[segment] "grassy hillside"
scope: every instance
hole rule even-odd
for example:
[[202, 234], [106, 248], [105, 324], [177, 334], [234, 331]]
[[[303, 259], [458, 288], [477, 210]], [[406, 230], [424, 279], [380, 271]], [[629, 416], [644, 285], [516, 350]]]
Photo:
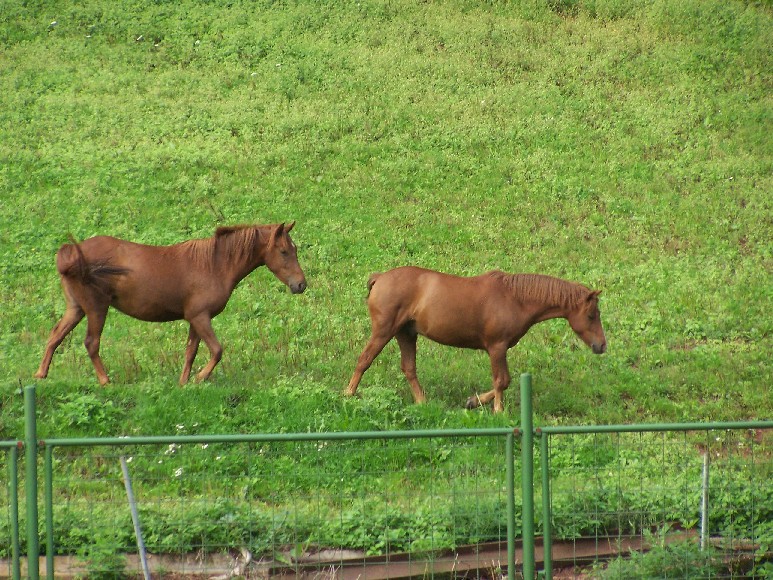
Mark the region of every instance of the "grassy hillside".
[[576, 280], [603, 291], [601, 305], [610, 351], [595, 357], [561, 320], [537, 325], [509, 355], [511, 371], [535, 374], [535, 410], [544, 423], [749, 419], [773, 417], [771, 389], [773, 229], [773, 15], [769, 3], [719, 0], [555, 0], [506, 3], [381, 1], [339, 2], [150, 2], [97, 0], [87, 3], [4, 1], [0, 16], [0, 437], [21, 436], [19, 386], [31, 383], [49, 331], [64, 310], [53, 255], [70, 233], [80, 239], [103, 233], [159, 245], [210, 235], [219, 224], [297, 221], [293, 236], [310, 286], [305, 295], [294, 296], [264, 268], [245, 279], [213, 326], [225, 347], [224, 361], [207, 384], [177, 387], [187, 330], [183, 323], [147, 324], [112, 312], [102, 340], [102, 355], [114, 383], [100, 389], [82, 344], [85, 323], [62, 345], [46, 381], [38, 383], [43, 436], [172, 433], [183, 423], [189, 432], [289, 431], [508, 424], [517, 416], [516, 387], [507, 393], [505, 417], [460, 409], [470, 394], [491, 388], [486, 354], [419, 343], [419, 374], [431, 403], [413, 408], [395, 344], [389, 345], [362, 382], [360, 400], [340, 397], [369, 332], [364, 283], [372, 272], [410, 263], [468, 276], [496, 268], [511, 272], [540, 272]]

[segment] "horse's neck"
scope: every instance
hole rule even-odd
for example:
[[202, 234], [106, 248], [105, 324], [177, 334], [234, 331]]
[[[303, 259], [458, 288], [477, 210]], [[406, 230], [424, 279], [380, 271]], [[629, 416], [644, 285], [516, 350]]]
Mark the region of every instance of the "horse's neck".
[[213, 271], [218, 278], [227, 283], [233, 288], [244, 278], [257, 268], [265, 264], [263, 250], [251, 252], [239, 252], [235, 251], [231, 248], [218, 248], [213, 254]]
[[572, 310], [568, 303], [572, 301], [572, 297], [567, 300], [567, 295], [571, 296], [575, 291], [573, 283], [561, 280], [555, 279], [556, 283], [567, 286], [561, 288], [562, 292], [558, 293], [551, 297], [545, 297], [527, 296], [522, 298], [522, 302], [525, 308], [529, 309], [533, 312], [531, 317], [535, 323], [557, 318], [568, 318]]
[[533, 319], [535, 324], [544, 321], [557, 318], [567, 318], [569, 313], [565, 307], [559, 306], [540, 305], [542, 306], [533, 305], [535, 313]]

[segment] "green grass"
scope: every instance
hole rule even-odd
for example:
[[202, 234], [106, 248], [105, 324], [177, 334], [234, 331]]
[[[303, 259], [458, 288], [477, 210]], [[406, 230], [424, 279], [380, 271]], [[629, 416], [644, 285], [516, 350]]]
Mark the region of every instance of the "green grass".
[[[564, 321], [539, 325], [509, 354], [513, 375], [530, 370], [537, 378], [537, 412], [548, 420], [594, 422], [771, 417], [771, 201], [771, 11], [765, 4], [733, 2], [616, 2], [612, 0], [503, 6], [447, 2], [431, 6], [397, 2], [342, 3], [319, 9], [303, 2], [286, 5], [92, 3], [88, 5], [6, 3], [0, 33], [3, 40], [1, 137], [0, 298], [3, 307], [0, 366], [4, 397], [31, 380], [48, 333], [64, 307], [52, 257], [69, 232], [78, 238], [107, 233], [157, 245], [210, 235], [218, 223], [298, 221], [294, 234], [310, 286], [304, 296], [292, 297], [266, 270], [246, 279], [214, 326], [227, 351], [208, 388], [266, 392], [284, 377], [290, 390], [312, 384], [337, 393], [345, 385], [368, 332], [364, 285], [370, 272], [411, 263], [463, 275], [493, 269], [554, 274], [604, 289], [602, 305], [610, 352], [597, 359], [581, 346]], [[186, 399], [174, 383], [181, 366], [186, 331], [183, 324], [150, 325], [115, 314], [109, 317], [102, 348], [114, 385], [94, 395], [111, 400], [132, 399], [146, 387], [162, 385]], [[468, 394], [489, 388], [486, 354], [454, 351], [421, 341], [418, 368], [430, 399], [455, 417]], [[55, 358], [49, 381], [39, 384], [43, 396], [94, 388], [80, 327]], [[373, 385], [390, 385], [409, 401], [394, 348], [389, 348], [366, 376], [361, 392], [366, 401]], [[121, 425], [135, 422], [128, 411]]]
[[156, 245], [209, 236], [220, 224], [298, 221], [293, 233], [310, 288], [294, 297], [264, 268], [245, 279], [213, 326], [226, 349], [223, 362], [206, 384], [177, 387], [187, 332], [184, 323], [148, 324], [112, 312], [102, 339], [102, 354], [113, 383], [100, 389], [83, 346], [84, 324], [59, 349], [47, 380], [38, 382], [41, 437], [176, 434], [178, 424], [201, 433], [325, 431], [510, 425], [518, 420], [517, 388], [506, 393], [504, 416], [461, 409], [468, 395], [491, 388], [487, 355], [419, 342], [418, 370], [430, 403], [414, 407], [392, 343], [364, 377], [358, 400], [340, 396], [369, 333], [364, 284], [371, 273], [408, 263], [468, 276], [492, 269], [553, 274], [603, 290], [601, 306], [610, 351], [595, 357], [561, 320], [537, 325], [508, 356], [512, 374], [528, 371], [535, 375], [535, 411], [541, 424], [768, 419], [772, 416], [773, 168], [773, 13], [768, 2], [712, 0], [557, 0], [504, 3], [379, 1], [343, 2], [94, 2], [86, 3], [5, 1], [0, 20], [0, 437], [22, 436], [21, 386], [31, 384], [48, 334], [64, 309], [53, 257], [70, 233], [80, 239], [104, 233]]

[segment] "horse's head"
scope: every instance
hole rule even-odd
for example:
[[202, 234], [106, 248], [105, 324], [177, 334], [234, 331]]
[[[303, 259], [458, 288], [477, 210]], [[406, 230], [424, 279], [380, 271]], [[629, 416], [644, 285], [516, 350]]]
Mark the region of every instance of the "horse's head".
[[596, 354], [602, 354], [606, 352], [607, 348], [607, 344], [603, 327], [602, 328], [601, 317], [598, 307], [598, 297], [601, 291], [590, 291], [589, 289], [587, 296], [581, 299], [574, 311], [567, 317], [569, 324], [574, 331], [592, 350]]
[[298, 262], [296, 247], [289, 235], [290, 230], [294, 227], [295, 221], [287, 225], [279, 224], [271, 233], [265, 252], [265, 264], [278, 278], [290, 288], [293, 294], [302, 293], [307, 287], [305, 276]]

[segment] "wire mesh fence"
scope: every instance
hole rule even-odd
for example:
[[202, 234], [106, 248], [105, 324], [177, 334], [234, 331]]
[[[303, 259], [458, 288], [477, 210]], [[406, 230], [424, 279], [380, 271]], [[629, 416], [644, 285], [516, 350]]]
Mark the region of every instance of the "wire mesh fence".
[[686, 578], [770, 578], [773, 574], [770, 547], [773, 542], [773, 430], [769, 429], [711, 429], [655, 432], [594, 432], [546, 434], [549, 444], [551, 532], [555, 542], [553, 566], [564, 569], [560, 577], [639, 578], [653, 577]]
[[454, 576], [495, 577], [507, 563], [508, 485], [505, 466], [505, 437], [499, 432], [489, 436], [391, 437], [388, 433], [377, 439], [344, 438], [297, 441], [272, 440], [223, 442], [177, 438], [162, 443], [114, 446], [52, 446], [48, 457], [52, 490], [47, 518], [52, 540], [51, 555], [68, 556], [51, 562], [56, 569], [97, 576], [129, 571], [140, 573], [135, 536], [121, 468], [121, 456], [128, 466], [144, 540], [155, 574], [340, 577], [450, 574]]

